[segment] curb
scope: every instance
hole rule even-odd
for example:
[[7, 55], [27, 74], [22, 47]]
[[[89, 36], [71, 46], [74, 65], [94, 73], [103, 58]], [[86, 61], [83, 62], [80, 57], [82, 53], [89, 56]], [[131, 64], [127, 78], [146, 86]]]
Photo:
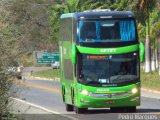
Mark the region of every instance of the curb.
[[25, 104], [33, 107], [46, 112], [52, 114], [58, 115], [63, 117], [66, 118], [73, 120], [78, 120], [78, 119], [68, 115], [64, 115], [58, 112], [54, 111], [51, 110], [38, 105], [25, 101], [17, 98], [11, 97], [9, 98], [13, 100], [14, 100], [23, 104]]
[[59, 82], [60, 80], [60, 78], [55, 77], [54, 79], [44, 78], [40, 77], [28, 76], [23, 78], [24, 79], [26, 79], [31, 80], [29, 79], [34, 80], [44, 80], [55, 81]]
[[141, 88], [141, 90], [152, 93], [159, 94], [160, 94], [160, 91], [153, 90], [149, 89]]

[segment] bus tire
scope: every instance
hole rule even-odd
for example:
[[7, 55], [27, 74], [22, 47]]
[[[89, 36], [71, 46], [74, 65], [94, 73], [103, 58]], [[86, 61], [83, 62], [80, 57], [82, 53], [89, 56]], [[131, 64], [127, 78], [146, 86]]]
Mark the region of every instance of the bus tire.
[[66, 111], [69, 112], [74, 110], [73, 107], [73, 105], [67, 104], [66, 105]]
[[115, 113], [124, 112], [126, 111], [125, 107], [112, 107], [110, 108], [111, 112]]
[[136, 112], [136, 107], [134, 106], [132, 107], [115, 107], [111, 108], [113, 107], [110, 108], [111, 112], [119, 113], [120, 112], [125, 112], [126, 113], [127, 112], [132, 113]]
[[63, 102], [65, 102], [65, 95], [63, 93], [62, 96]]
[[81, 114], [86, 112], [87, 110], [87, 108], [80, 108], [75, 106], [74, 109], [75, 113], [77, 114]]
[[65, 90], [63, 86], [62, 88], [62, 97], [64, 103], [65, 101]]
[[74, 104], [74, 91], [70, 92], [72, 93], [71, 96], [73, 106]]

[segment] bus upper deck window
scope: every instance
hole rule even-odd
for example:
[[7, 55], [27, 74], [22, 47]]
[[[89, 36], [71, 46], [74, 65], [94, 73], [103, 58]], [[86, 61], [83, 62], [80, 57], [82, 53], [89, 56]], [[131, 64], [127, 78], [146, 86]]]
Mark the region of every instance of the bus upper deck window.
[[116, 19], [112, 20], [81, 20], [79, 21], [78, 30], [78, 37], [80, 42], [111, 42], [109, 41], [115, 42], [132, 41], [136, 40], [136, 32], [135, 23], [133, 19]]
[[120, 28], [120, 32], [121, 40], [124, 41], [128, 41], [136, 39], [135, 38], [135, 25], [133, 20], [123, 20], [119, 22]]

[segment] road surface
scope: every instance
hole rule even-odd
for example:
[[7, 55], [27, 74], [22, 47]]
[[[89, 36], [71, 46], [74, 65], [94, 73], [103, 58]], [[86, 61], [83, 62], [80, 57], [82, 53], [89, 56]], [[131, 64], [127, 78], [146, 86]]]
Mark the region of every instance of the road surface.
[[142, 97], [141, 102], [141, 106], [139, 107], [138, 108], [136, 115], [134, 114], [129, 114], [129, 116], [125, 113], [111, 113], [109, 109], [91, 109], [85, 114], [77, 115], [73, 112], [66, 112], [65, 109], [65, 105], [63, 104], [60, 92], [60, 87], [59, 82], [52, 81], [46, 80], [25, 80], [24, 82], [20, 81], [16, 84], [16, 89], [18, 89], [18, 91], [17, 98], [25, 100], [29, 102], [40, 106], [56, 112], [77, 118], [81, 120], [110, 120], [110, 119], [114, 120], [119, 119], [119, 120], [124, 119], [131, 119], [133, 118], [135, 119], [142, 120], [139, 118], [143, 118], [141, 119], [144, 120], [147, 118], [145, 117], [150, 118], [147, 120], [160, 120], [160, 94], [157, 94], [157, 98], [153, 97], [154, 98], [146, 97]]

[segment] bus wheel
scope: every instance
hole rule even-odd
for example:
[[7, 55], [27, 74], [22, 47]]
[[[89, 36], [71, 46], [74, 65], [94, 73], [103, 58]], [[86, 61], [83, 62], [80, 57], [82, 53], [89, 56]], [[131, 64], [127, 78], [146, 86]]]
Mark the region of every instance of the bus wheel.
[[126, 107], [126, 111], [130, 113], [135, 113], [136, 111], [136, 106], [132, 106], [134, 107]]
[[65, 89], [62, 85], [62, 99], [65, 104]]
[[75, 113], [78, 114], [85, 113], [87, 110], [87, 108], [80, 108], [75, 106], [74, 109]]
[[66, 95], [62, 94], [62, 98], [64, 103], [65, 103], [65, 96]]
[[132, 113], [136, 112], [136, 107], [134, 106], [132, 107], [116, 107], [110, 108], [111, 112], [117, 113], [121, 112], [122, 114], [122, 112], [126, 113], [127, 112]]
[[74, 110], [73, 107], [73, 105], [66, 104], [66, 111], [69, 112]]

